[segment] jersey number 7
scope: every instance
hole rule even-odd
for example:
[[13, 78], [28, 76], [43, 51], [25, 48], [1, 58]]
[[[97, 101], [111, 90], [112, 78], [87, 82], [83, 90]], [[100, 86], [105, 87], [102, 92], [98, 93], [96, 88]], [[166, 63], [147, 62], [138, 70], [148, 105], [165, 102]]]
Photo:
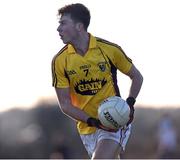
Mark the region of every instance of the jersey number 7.
[[89, 72], [89, 69], [84, 69], [83, 71], [85, 72], [85, 76], [87, 76]]

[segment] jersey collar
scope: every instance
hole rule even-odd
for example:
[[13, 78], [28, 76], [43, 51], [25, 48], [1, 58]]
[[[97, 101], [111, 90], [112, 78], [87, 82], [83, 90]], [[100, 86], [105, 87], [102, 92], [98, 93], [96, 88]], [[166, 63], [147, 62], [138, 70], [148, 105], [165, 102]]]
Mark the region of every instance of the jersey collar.
[[[97, 44], [96, 39], [94, 36], [89, 33], [90, 37], [89, 48], [90, 49], [96, 48], [97, 45], [95, 44]], [[74, 48], [71, 44], [68, 44], [68, 53], [76, 53], [76, 52]]]

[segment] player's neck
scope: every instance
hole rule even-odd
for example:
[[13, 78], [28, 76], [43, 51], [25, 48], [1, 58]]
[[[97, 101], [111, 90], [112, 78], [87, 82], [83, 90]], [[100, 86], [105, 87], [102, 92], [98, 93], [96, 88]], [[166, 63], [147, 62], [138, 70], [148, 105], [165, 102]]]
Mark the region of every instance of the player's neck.
[[90, 35], [86, 32], [84, 32], [78, 36], [76, 40], [73, 44], [74, 47], [77, 53], [83, 56], [85, 55], [88, 50], [89, 46]]

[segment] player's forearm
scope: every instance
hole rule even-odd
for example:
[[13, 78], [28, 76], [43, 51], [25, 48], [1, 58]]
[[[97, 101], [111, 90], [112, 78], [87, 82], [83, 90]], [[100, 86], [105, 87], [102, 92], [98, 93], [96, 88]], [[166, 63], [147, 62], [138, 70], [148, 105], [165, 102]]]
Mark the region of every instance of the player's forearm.
[[[89, 117], [85, 112], [74, 106], [70, 104], [62, 104], [61, 107], [62, 112], [71, 118], [75, 120], [78, 120], [83, 122], [87, 122], [87, 120]], [[67, 106], [62, 106], [62, 105], [66, 105]]]
[[143, 81], [143, 77], [139, 71], [137, 73], [132, 79], [131, 87], [130, 88], [129, 97], [132, 97], [136, 98], [138, 95], [140, 91]]
[[55, 88], [57, 95], [58, 101], [60, 105], [59, 104], [61, 111], [62, 109], [62, 112], [68, 116], [73, 119], [78, 120], [85, 122], [86, 122], [89, 117], [85, 112], [81, 110], [77, 107], [73, 106], [71, 100], [69, 92], [70, 92], [69, 88]]

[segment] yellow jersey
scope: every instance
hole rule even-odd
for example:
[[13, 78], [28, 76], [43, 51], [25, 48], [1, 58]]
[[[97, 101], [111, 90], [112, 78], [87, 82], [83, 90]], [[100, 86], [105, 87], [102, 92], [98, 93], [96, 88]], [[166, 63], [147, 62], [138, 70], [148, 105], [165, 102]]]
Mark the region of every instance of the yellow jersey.
[[[120, 95], [117, 83], [117, 69], [123, 73], [127, 73], [130, 69], [132, 65], [131, 59], [127, 57], [121, 48], [117, 45], [108, 41], [95, 37], [90, 34], [89, 48], [87, 52], [84, 56], [79, 55], [75, 50], [71, 44], [65, 45], [53, 59], [52, 64], [52, 68], [53, 86], [57, 88], [70, 88], [71, 100], [73, 105], [79, 108], [87, 113], [90, 117], [98, 118], [97, 112], [99, 104], [108, 97], [118, 95], [116, 96], [121, 96]], [[78, 130], [80, 134], [88, 134], [92, 133], [96, 131], [96, 127], [89, 127], [85, 122], [78, 121], [77, 126]]]

